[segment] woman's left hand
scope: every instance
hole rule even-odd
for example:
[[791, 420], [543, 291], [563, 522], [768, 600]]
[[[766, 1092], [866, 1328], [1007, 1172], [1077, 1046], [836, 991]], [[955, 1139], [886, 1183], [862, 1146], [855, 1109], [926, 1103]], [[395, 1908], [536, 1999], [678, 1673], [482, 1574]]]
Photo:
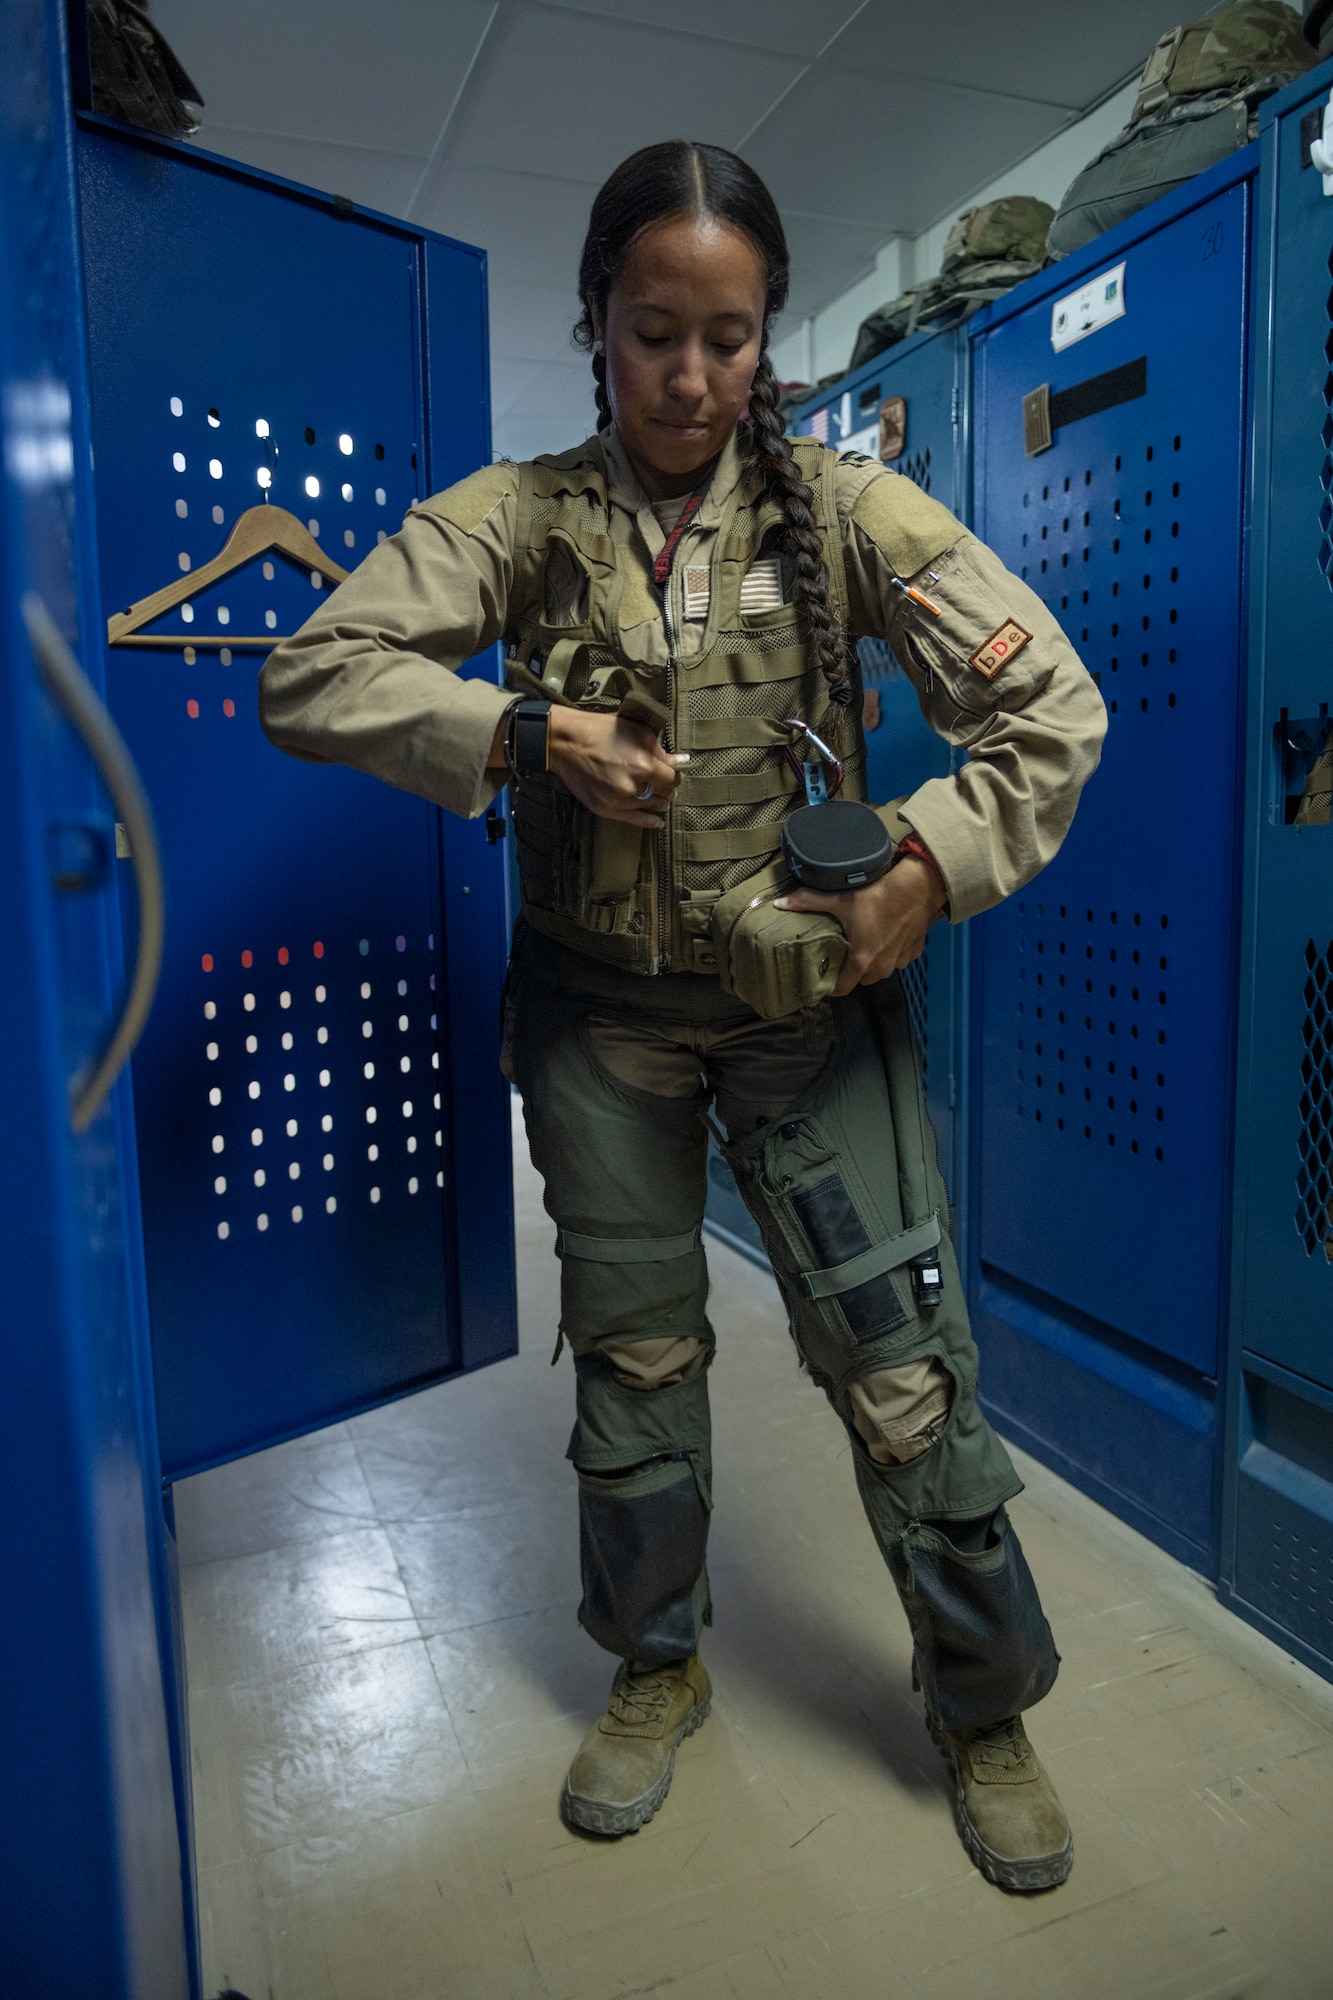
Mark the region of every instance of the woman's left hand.
[[798, 911], [827, 911], [837, 919], [848, 939], [849, 950], [834, 991], [835, 998], [844, 996], [859, 984], [871, 984], [886, 978], [923, 954], [931, 922], [947, 902], [947, 892], [938, 874], [927, 864], [910, 854], [876, 881], [860, 889], [827, 894], [800, 887], [775, 900], [774, 908]]

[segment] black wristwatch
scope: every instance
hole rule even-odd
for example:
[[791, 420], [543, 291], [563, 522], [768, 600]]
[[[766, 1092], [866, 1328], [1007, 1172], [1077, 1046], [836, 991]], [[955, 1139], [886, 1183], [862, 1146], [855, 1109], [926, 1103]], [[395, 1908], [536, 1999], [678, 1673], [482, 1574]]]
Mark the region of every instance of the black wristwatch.
[[549, 720], [552, 704], [549, 700], [540, 698], [523, 698], [510, 710], [505, 739], [505, 757], [510, 773], [519, 780], [543, 773], [549, 768], [548, 755]]

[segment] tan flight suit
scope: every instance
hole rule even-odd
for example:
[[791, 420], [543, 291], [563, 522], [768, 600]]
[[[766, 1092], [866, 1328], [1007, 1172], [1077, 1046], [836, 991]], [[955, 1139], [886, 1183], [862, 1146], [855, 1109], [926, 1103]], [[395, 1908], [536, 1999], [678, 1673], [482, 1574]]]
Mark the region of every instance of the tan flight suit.
[[[1038, 1700], [1053, 1680], [1057, 1655], [1003, 1504], [1021, 1485], [975, 1402], [976, 1365], [900, 982], [895, 978], [777, 1020], [762, 1019], [721, 985], [691, 915], [687, 868], [675, 860], [663, 899], [661, 954], [646, 962], [623, 910], [600, 929], [537, 907], [518, 928], [510, 985], [511, 1058], [562, 1259], [562, 1331], [576, 1355], [578, 1418], [570, 1448], [580, 1482], [585, 1626], [612, 1651], [653, 1663], [693, 1651], [710, 1612], [704, 1558], [711, 1480], [706, 1373], [714, 1348], [701, 1234], [708, 1108], [770, 1251], [800, 1355], [848, 1429], [861, 1499], [913, 1624], [918, 1672], [934, 1719], [949, 1730], [987, 1725]], [[1098, 692], [1047, 608], [986, 547], [907, 481], [860, 457], [823, 454], [839, 548], [829, 550], [851, 633], [887, 639], [936, 731], [968, 754], [955, 776], [927, 781], [899, 809], [936, 857], [955, 923], [990, 907], [1032, 878], [1057, 850], [1099, 753], [1106, 715]], [[544, 601], [521, 615], [512, 600], [525, 569], [518, 468], [501, 462], [423, 503], [265, 664], [261, 718], [273, 741], [296, 756], [351, 763], [468, 816], [484, 811], [503, 779], [487, 762], [514, 693], [457, 672], [475, 653], [540, 621], [545, 637], [586, 629], [580, 566], [546, 556]], [[681, 503], [651, 505], [611, 431], [592, 456], [605, 485], [579, 503], [616, 609], [613, 655], [647, 679], [667, 668], [677, 711], [717, 653], [717, 611], [739, 511], [760, 488], [741, 433], [725, 449], [659, 593], [650, 575]], [[747, 627], [777, 621], [775, 566], [756, 549], [738, 600]], [[944, 1267], [943, 1302], [922, 1306], [911, 1283], [911, 1256], [929, 1248]], [[840, 729], [851, 773], [864, 767], [858, 715], [821, 708], [804, 720]], [[735, 827], [737, 881], [756, 865], [744, 807], [695, 813]], [[774, 766], [758, 732], [739, 727], [757, 787]], [[716, 692], [725, 713], [755, 713], [744, 688]], [[931, 618], [899, 587], [901, 579], [925, 592], [941, 614]], [[689, 812], [689, 777], [671, 813]]]

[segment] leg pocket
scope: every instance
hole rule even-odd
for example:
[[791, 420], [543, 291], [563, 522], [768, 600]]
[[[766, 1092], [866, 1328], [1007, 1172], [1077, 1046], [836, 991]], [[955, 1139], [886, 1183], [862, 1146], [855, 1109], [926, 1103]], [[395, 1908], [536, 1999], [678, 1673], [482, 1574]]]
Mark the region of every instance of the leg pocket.
[[926, 1355], [897, 1366], [881, 1368], [851, 1382], [848, 1387], [852, 1422], [877, 1464], [902, 1464], [921, 1456], [938, 1442], [948, 1417], [954, 1393], [954, 1378], [937, 1355]]

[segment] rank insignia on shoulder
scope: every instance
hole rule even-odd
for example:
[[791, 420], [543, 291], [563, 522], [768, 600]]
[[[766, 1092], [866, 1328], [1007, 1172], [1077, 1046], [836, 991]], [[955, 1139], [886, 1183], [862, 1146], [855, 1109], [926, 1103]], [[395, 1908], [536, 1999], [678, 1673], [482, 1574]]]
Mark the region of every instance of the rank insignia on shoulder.
[[989, 680], [993, 680], [1016, 654], [1030, 642], [1033, 635], [1014, 620], [1008, 618], [970, 657], [970, 665]]
[[864, 453], [850, 449], [840, 454], [840, 463], [855, 465], [876, 465], [878, 461]]

